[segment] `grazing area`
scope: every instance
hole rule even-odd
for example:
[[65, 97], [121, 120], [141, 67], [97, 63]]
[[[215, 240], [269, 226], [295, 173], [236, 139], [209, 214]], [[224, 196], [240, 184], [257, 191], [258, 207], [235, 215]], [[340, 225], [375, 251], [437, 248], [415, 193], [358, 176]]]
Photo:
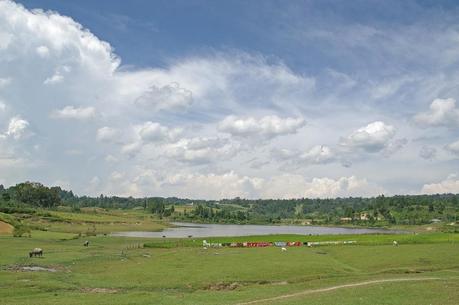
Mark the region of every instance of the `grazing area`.
[[[203, 239], [132, 238], [97, 235], [80, 236], [67, 230], [65, 226], [54, 226], [52, 231], [32, 231], [29, 237], [16, 238], [10, 235], [0, 235], [0, 298], [3, 304], [15, 305], [40, 304], [242, 304], [338, 304], [456, 304], [459, 297], [459, 233], [449, 233], [334, 235], [311, 236], [297, 235], [279, 235], [212, 238], [206, 240], [210, 243], [220, 243], [254, 241], [287, 241], [314, 242], [355, 240], [355, 244], [314, 246], [254, 248], [203, 248]], [[83, 214], [66, 217], [86, 221], [94, 216]], [[42, 256], [29, 257], [29, 251], [42, 249]], [[392, 245], [395, 239], [399, 246]], [[55, 229], [64, 228], [60, 233]]]
[[[340, 206], [340, 202], [329, 202], [324, 205], [340, 211], [347, 205], [356, 207], [348, 210], [351, 221], [338, 227], [325, 227], [326, 222], [314, 221], [315, 226], [309, 226], [308, 214], [289, 215], [281, 212], [298, 204], [290, 201], [272, 202], [229, 201], [192, 203], [174, 198], [139, 199], [114, 197], [78, 197], [58, 188], [49, 188], [37, 183], [23, 183], [2, 191], [0, 202], [0, 299], [2, 304], [14, 305], [51, 304], [229, 304], [382, 304], [456, 304], [459, 297], [459, 237], [456, 217], [458, 210], [456, 196], [424, 196], [422, 204], [411, 204], [413, 214], [399, 214], [398, 197], [384, 202], [379, 198], [365, 200], [349, 198]], [[251, 223], [253, 219], [266, 225], [224, 225], [215, 223]], [[197, 222], [193, 224], [173, 224], [177, 218]], [[370, 221], [369, 215], [375, 220], [382, 210], [386, 215], [381, 221]], [[418, 225], [409, 224], [410, 217], [420, 220]], [[388, 222], [389, 214], [402, 221]], [[438, 217], [438, 221], [428, 221], [429, 217]], [[261, 218], [262, 211], [271, 211]], [[304, 224], [289, 227], [284, 224]], [[173, 238], [175, 230], [181, 232]], [[213, 224], [199, 225], [205, 221]]]
[[56, 210], [36, 209], [19, 210], [9, 214], [0, 213], [0, 218], [5, 221], [0, 223], [0, 234], [4, 233], [13, 232], [13, 226], [17, 235], [25, 236], [32, 230], [72, 233], [83, 235], [89, 235], [106, 234], [119, 231], [160, 231], [169, 225], [151, 215], [133, 209], [125, 210], [109, 210], [98, 208], [83, 208], [76, 212], [72, 212], [64, 206]]

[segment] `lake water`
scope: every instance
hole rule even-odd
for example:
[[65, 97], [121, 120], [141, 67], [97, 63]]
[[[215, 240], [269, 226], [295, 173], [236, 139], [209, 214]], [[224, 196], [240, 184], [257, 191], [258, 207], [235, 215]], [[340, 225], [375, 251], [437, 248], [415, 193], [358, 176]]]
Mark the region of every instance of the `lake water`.
[[380, 233], [401, 233], [401, 232], [382, 229], [358, 228], [327, 227], [317, 226], [304, 226], [284, 225], [280, 226], [266, 225], [238, 225], [216, 224], [204, 224], [182, 223], [171, 223], [178, 227], [168, 228], [160, 232], [133, 231], [127, 232], [120, 232], [112, 233], [111, 236], [136, 237], [160, 237], [165, 236], [169, 238], [184, 238], [189, 236], [198, 237], [213, 237], [236, 236], [264, 235], [283, 234], [318, 235], [357, 234]]

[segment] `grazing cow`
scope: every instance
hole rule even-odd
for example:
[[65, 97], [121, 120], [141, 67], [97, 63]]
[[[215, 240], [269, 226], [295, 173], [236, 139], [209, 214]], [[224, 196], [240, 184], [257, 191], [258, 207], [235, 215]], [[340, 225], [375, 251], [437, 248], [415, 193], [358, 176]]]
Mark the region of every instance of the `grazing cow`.
[[43, 253], [43, 250], [40, 248], [34, 248], [30, 253], [29, 251], [29, 256], [30, 258], [35, 256], [35, 257], [37, 256], [42, 257]]
[[87, 247], [89, 246], [89, 242], [87, 239], [84, 243], [84, 246]]
[[393, 242], [393, 246], [398, 246], [398, 242], [394, 240]]
[[283, 247], [281, 249], [282, 253], [283, 252], [287, 251], [287, 248]]

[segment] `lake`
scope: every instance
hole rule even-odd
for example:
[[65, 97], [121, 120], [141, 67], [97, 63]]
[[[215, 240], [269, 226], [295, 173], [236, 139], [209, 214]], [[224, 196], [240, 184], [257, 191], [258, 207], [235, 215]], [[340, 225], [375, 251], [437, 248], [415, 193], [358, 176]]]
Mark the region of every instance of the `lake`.
[[282, 234], [317, 235], [359, 234], [378, 233], [403, 233], [401, 232], [382, 229], [364, 228], [354, 228], [332, 227], [314, 226], [276, 225], [243, 225], [221, 224], [204, 224], [184, 223], [174, 222], [173, 225], [178, 227], [168, 228], [159, 232], [136, 231], [122, 232], [116, 232], [111, 234], [111, 236], [136, 237], [160, 237], [165, 236], [169, 238], [184, 238], [189, 236], [198, 237], [213, 237], [236, 236], [267, 235]]

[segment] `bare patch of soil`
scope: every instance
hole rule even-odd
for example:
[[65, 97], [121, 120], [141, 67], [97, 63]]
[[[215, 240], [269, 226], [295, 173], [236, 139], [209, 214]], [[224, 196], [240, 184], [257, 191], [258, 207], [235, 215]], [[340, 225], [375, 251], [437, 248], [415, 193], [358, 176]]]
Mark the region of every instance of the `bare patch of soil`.
[[11, 234], [13, 231], [13, 226], [12, 226], [9, 224], [2, 221], [0, 221], [0, 234]]
[[211, 284], [204, 288], [205, 290], [222, 291], [229, 291], [234, 290], [240, 287], [251, 285], [286, 285], [289, 283], [286, 281], [259, 281], [257, 282], [220, 282]]
[[221, 282], [213, 284], [212, 284], [206, 287], [206, 290], [218, 291], [229, 290], [234, 290], [241, 286], [238, 282], [228, 283]]
[[58, 266], [38, 266], [30, 265], [26, 266], [20, 265], [13, 265], [8, 267], [7, 266], [6, 270], [17, 272], [57, 272], [66, 270], [62, 267]]
[[105, 293], [110, 294], [119, 292], [119, 290], [118, 289], [106, 288], [84, 288], [83, 287], [82, 292], [89, 293]]
[[55, 272], [57, 272], [57, 270], [53, 268], [47, 268], [36, 266], [25, 266], [20, 268], [22, 269], [20, 270], [25, 271], [33, 271], [31, 272], [38, 271]]

